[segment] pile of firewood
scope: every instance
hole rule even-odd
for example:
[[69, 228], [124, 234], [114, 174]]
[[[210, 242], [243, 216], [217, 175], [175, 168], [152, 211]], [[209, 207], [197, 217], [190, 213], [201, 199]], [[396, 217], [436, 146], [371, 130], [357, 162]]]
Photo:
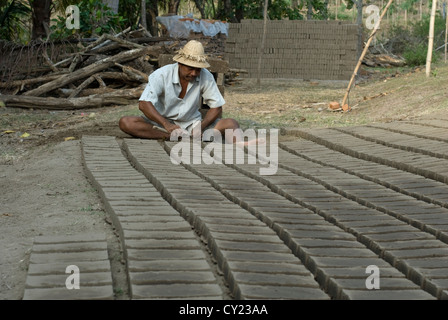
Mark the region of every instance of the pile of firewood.
[[114, 36], [106, 34], [86, 44], [78, 42], [76, 52], [68, 53], [60, 56], [58, 61], [52, 59], [46, 50], [40, 50], [39, 54], [44, 66], [40, 68], [40, 72], [22, 74], [18, 73], [6, 80], [3, 78], [0, 82], [0, 100], [8, 107], [38, 108], [45, 109], [76, 109], [125, 104], [131, 103], [139, 98], [147, 81], [148, 76], [157, 66], [158, 55], [165, 53], [174, 53], [180, 42], [167, 38], [152, 37], [141, 30], [130, 32], [126, 30]]

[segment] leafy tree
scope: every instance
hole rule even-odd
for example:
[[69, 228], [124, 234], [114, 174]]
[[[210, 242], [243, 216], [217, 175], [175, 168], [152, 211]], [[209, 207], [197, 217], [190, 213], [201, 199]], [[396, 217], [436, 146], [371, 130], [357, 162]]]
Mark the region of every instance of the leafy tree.
[[[216, 19], [225, 20], [233, 22], [239, 22], [243, 19], [263, 19], [263, 1], [255, 0], [220, 0], [218, 3], [218, 9], [214, 18]], [[304, 19], [300, 12], [301, 6], [291, 6], [291, 0], [268, 0], [268, 12], [267, 12], [269, 19], [276, 20], [285, 18], [294, 19]], [[319, 0], [312, 0], [318, 4]]]
[[66, 26], [66, 15], [59, 16], [55, 19], [52, 20], [56, 23], [52, 27], [51, 39], [57, 39], [73, 37], [81, 37], [81, 38], [98, 36], [104, 33], [119, 32], [125, 25], [125, 19], [112, 11], [111, 9], [100, 0], [83, 0], [76, 5], [79, 7], [80, 21], [80, 29], [68, 29]]
[[26, 40], [28, 31], [27, 25], [27, 21], [31, 13], [31, 9], [28, 4], [24, 1], [16, 0], [0, 0], [0, 38], [11, 41], [16, 40]]

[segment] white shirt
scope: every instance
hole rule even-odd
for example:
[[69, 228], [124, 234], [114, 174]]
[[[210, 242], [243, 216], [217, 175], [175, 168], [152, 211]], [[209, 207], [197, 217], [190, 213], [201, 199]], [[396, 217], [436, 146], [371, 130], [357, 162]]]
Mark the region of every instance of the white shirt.
[[193, 82], [189, 82], [186, 93], [183, 99], [179, 98], [181, 91], [181, 87], [178, 70], [178, 63], [173, 63], [160, 68], [150, 74], [147, 84], [139, 100], [142, 101], [150, 101], [162, 116], [173, 121], [182, 128], [186, 129], [195, 122], [201, 120], [200, 105], [200, 97], [202, 96], [203, 102], [211, 108], [216, 108], [224, 105], [225, 101], [218, 88], [211, 72], [202, 67], [200, 74]]

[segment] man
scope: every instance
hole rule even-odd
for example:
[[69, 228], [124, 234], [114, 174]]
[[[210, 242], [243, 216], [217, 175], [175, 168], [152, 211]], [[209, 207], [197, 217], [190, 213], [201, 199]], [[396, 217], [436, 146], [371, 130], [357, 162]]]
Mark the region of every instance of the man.
[[[135, 137], [151, 139], [169, 138], [174, 130], [186, 132], [191, 135], [195, 132], [201, 133], [210, 128], [216, 129], [223, 135], [226, 129], [236, 130], [240, 127], [235, 119], [221, 119], [222, 107], [225, 103], [212, 74], [206, 69], [209, 65], [202, 44], [195, 40], [190, 40], [173, 58], [176, 63], [159, 68], [150, 75], [146, 86], [139, 100], [139, 109], [144, 116], [125, 116], [120, 119], [119, 126], [122, 131]], [[202, 119], [199, 109], [201, 98], [210, 108]], [[235, 136], [232, 140], [239, 140]]]

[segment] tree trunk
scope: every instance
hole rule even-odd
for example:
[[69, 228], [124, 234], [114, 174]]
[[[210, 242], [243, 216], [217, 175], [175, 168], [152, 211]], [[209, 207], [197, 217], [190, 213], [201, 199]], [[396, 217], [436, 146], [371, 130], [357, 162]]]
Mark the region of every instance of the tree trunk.
[[143, 28], [147, 29], [146, 12], [146, 0], [141, 0], [141, 24]]
[[196, 7], [199, 11], [201, 15], [202, 20], [207, 18], [205, 13], [204, 2], [201, 0], [194, 0], [195, 5]]
[[43, 38], [47, 37], [46, 27], [49, 27], [50, 23], [50, 14], [51, 14], [50, 10], [51, 0], [35, 0], [31, 2], [32, 6], [32, 41], [39, 38]]
[[312, 2], [310, 1], [311, 0], [307, 1], [307, 20], [312, 20], [313, 10]]
[[148, 4], [147, 9], [147, 15], [146, 15], [148, 27], [150, 32], [153, 36], [157, 36], [159, 34], [158, 31], [158, 23], [155, 18], [159, 15], [158, 10], [158, 0], [152, 0], [147, 3]]
[[180, 0], [170, 0], [168, 6], [168, 13], [171, 13], [177, 15], [180, 2]]
[[232, 5], [231, 0], [222, 0], [218, 1], [218, 8], [217, 13], [215, 19], [224, 20], [233, 18], [232, 9]]
[[336, 5], [335, 16], [335, 20], [338, 20], [338, 12], [339, 4], [339, 0], [336, 0]]
[[363, 0], [358, 0], [356, 1], [357, 11], [357, 18], [356, 23], [358, 26], [358, 35], [357, 54], [357, 55], [358, 60], [360, 56], [363, 49], [363, 30], [362, 26], [363, 22], [363, 11], [362, 13], [363, 5]]

